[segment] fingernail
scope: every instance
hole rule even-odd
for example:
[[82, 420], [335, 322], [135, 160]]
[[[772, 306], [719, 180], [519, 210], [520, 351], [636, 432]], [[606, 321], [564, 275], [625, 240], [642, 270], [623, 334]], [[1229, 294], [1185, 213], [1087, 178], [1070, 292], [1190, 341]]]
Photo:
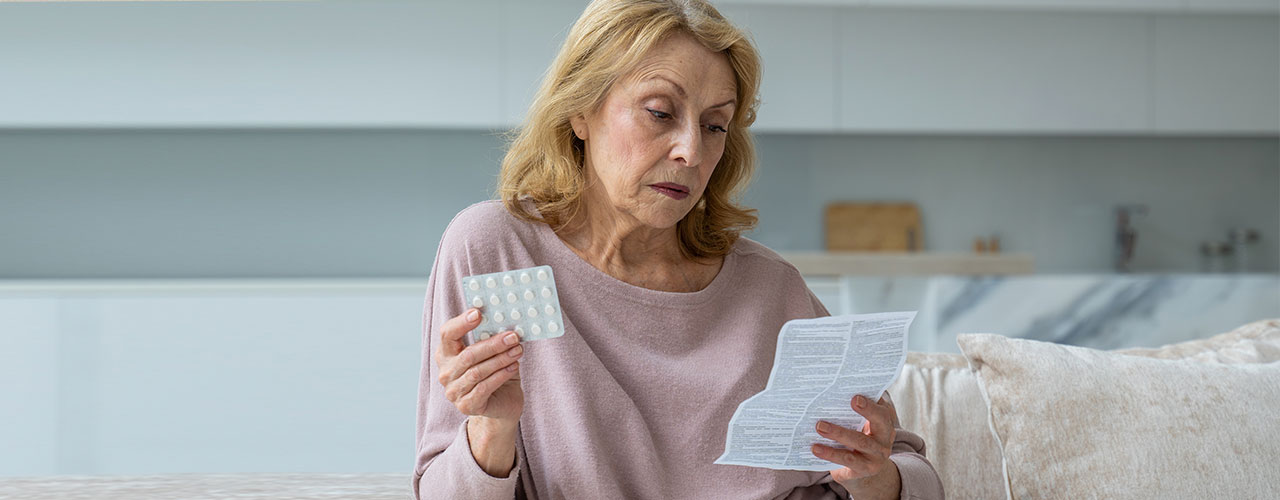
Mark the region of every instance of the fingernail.
[[513, 348], [508, 351], [509, 356], [514, 357], [518, 357], [521, 355], [522, 351], [522, 347], [518, 346], [514, 348]]
[[479, 318], [479, 314], [478, 310], [474, 309], [471, 309], [465, 318], [469, 321], [474, 321], [478, 319]]
[[861, 395], [856, 395], [854, 403], [857, 408], [862, 408], [865, 404], [865, 398]]
[[817, 426], [819, 431], [824, 433], [832, 431], [831, 430], [830, 426], [828, 423], [820, 421]]
[[517, 334], [511, 333], [503, 338], [503, 342], [507, 345], [516, 345], [519, 341]]

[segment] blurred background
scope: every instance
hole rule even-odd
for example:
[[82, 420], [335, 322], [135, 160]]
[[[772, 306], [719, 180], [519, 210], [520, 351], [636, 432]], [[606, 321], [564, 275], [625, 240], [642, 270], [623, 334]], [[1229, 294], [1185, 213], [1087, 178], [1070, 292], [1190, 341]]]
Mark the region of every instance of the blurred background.
[[[440, 235], [455, 212], [491, 196], [507, 133], [520, 124], [533, 91], [585, 1], [484, 0], [464, 2], [0, 2], [0, 399], [0, 476], [198, 472], [405, 472], [412, 468], [423, 296]], [[909, 345], [919, 351], [955, 351], [956, 333], [987, 332], [1102, 348], [1150, 346], [1209, 336], [1280, 311], [1280, 0], [718, 0], [721, 12], [750, 32], [763, 57], [764, 79], [756, 135], [760, 169], [744, 201], [760, 211], [760, 225], [749, 235], [794, 262], [832, 313], [918, 310]]]

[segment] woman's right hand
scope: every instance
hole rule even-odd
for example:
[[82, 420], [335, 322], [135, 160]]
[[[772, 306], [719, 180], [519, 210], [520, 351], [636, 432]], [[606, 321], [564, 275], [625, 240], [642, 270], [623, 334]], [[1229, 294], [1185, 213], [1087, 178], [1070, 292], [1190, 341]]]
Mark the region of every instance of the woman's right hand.
[[515, 428], [523, 409], [523, 393], [518, 374], [519, 360], [523, 354], [518, 335], [513, 332], [506, 331], [466, 347], [461, 339], [481, 322], [479, 310], [473, 308], [443, 323], [440, 333], [441, 341], [434, 354], [439, 371], [439, 381], [445, 390], [445, 396], [462, 413], [506, 427]]

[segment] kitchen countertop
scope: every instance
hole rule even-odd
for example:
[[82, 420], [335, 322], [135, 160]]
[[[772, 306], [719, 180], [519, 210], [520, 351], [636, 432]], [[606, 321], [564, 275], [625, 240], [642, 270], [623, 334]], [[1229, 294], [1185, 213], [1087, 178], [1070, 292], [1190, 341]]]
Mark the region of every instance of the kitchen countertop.
[[833, 252], [779, 252], [782, 256], [798, 268], [801, 274], [808, 276], [821, 275], [864, 275], [881, 276], [904, 275], [1007, 275], [1030, 274], [1034, 272], [1034, 259], [1028, 254], [1009, 253], [993, 254], [938, 253], [927, 252], [911, 253]]

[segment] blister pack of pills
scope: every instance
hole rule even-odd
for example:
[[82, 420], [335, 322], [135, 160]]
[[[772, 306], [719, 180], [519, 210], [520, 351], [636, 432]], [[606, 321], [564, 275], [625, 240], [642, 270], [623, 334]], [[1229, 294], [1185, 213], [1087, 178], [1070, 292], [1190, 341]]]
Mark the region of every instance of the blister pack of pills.
[[466, 304], [481, 310], [481, 324], [466, 335], [464, 342], [469, 345], [505, 331], [515, 331], [523, 341], [545, 339], [563, 336], [564, 326], [552, 269], [549, 265], [466, 277], [460, 280]]

